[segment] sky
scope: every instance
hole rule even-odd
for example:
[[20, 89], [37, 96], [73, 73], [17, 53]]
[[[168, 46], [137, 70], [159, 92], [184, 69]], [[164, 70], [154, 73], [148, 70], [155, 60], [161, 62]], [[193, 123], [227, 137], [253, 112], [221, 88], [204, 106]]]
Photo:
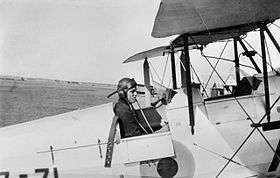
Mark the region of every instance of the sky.
[[159, 0], [93, 0], [61, 0], [57, 1], [53, 0], [2, 0], [0, 3], [0, 73], [3, 75], [11, 75], [77, 81], [83, 81], [109, 83], [114, 83], [124, 76], [133, 77], [135, 72], [140, 76], [142, 71], [142, 63], [127, 65], [122, 64], [122, 61], [134, 54], [141, 51], [162, 45], [167, 45], [169, 41], [165, 39], [156, 39], [151, 37], [151, 33], [155, 16], [160, 2]]
[[[62, 80], [88, 82], [115, 83], [124, 76], [133, 77], [138, 81], [142, 82], [142, 63], [138, 62], [127, 64], [121, 64], [125, 59], [139, 52], [163, 45], [168, 45], [171, 40], [176, 37], [159, 39], [151, 37], [151, 33], [154, 21], [160, 2], [160, 0], [61, 0], [0, 0], [0, 74], [26, 77], [56, 79]], [[204, 76], [209, 75], [211, 69], [204, 60], [197, 60], [201, 58], [199, 52], [191, 52], [192, 64]], [[210, 44], [205, 50], [206, 54], [219, 56], [225, 43]], [[155, 60], [154, 66], [162, 65], [159, 72], [159, 76], [164, 73], [164, 67], [167, 60]], [[232, 66], [218, 64], [217, 70], [230, 71]], [[249, 40], [254, 44], [260, 44], [258, 38], [252, 37], [256, 32], [248, 35]], [[222, 56], [232, 58], [232, 42], [227, 47], [227, 56]], [[164, 78], [169, 78], [166, 83], [170, 83], [170, 71], [168, 71]], [[280, 29], [275, 27], [270, 28], [279, 35]], [[280, 66], [280, 60], [273, 60], [275, 66]], [[277, 56], [275, 49], [270, 55]], [[161, 78], [154, 74], [154, 78]]]

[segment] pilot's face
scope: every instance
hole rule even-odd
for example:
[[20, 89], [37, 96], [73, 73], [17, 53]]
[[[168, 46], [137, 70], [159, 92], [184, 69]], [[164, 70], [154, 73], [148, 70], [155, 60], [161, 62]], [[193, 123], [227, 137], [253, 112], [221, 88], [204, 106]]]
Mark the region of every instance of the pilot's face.
[[136, 87], [132, 88], [127, 91], [127, 98], [130, 103], [134, 103], [136, 100], [137, 94], [136, 90], [137, 91]]

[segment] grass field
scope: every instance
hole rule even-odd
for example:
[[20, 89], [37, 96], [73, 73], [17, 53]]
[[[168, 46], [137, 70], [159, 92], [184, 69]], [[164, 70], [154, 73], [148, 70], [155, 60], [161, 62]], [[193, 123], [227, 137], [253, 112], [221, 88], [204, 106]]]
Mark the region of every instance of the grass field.
[[110, 99], [106, 98], [107, 95], [115, 89], [115, 86], [108, 84], [86, 83], [41, 79], [37, 79], [14, 77], [0, 77], [0, 127], [11, 125], [28, 121], [38, 119], [44, 117], [63, 113], [78, 109], [81, 109], [106, 103], [113, 101], [116, 98]]

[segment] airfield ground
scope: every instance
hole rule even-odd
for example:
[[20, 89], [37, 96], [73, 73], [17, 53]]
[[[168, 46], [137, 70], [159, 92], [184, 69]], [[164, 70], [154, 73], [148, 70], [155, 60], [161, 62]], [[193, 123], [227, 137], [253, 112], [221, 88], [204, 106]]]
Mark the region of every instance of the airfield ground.
[[16, 124], [41, 118], [47, 116], [56, 115], [78, 109], [81, 109], [106, 103], [113, 101], [116, 98], [108, 99], [106, 96], [114, 90], [115, 86], [110, 84], [88, 83], [42, 79], [38, 79], [15, 77], [0, 76], [0, 127], [2, 127]]

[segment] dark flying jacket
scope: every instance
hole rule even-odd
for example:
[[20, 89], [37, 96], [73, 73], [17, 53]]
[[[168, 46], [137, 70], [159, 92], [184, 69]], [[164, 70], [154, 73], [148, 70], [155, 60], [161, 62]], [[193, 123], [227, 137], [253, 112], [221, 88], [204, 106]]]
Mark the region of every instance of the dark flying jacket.
[[115, 104], [114, 109], [115, 115], [119, 117], [119, 121], [120, 131], [121, 137], [124, 138], [135, 136], [143, 135], [144, 133], [141, 128], [137, 122], [136, 117], [137, 117], [132, 110], [126, 101], [122, 99], [119, 99], [117, 103]]
[[140, 127], [137, 122], [134, 113], [131, 109], [127, 102], [121, 99], [114, 105], [114, 110], [115, 116], [114, 116], [112, 121], [109, 135], [107, 145], [105, 163], [104, 167], [111, 167], [112, 160], [114, 147], [114, 141], [116, 130], [117, 123], [119, 123], [120, 129], [120, 133], [122, 138], [130, 137], [135, 136], [141, 135], [143, 134], [140, 129]]

